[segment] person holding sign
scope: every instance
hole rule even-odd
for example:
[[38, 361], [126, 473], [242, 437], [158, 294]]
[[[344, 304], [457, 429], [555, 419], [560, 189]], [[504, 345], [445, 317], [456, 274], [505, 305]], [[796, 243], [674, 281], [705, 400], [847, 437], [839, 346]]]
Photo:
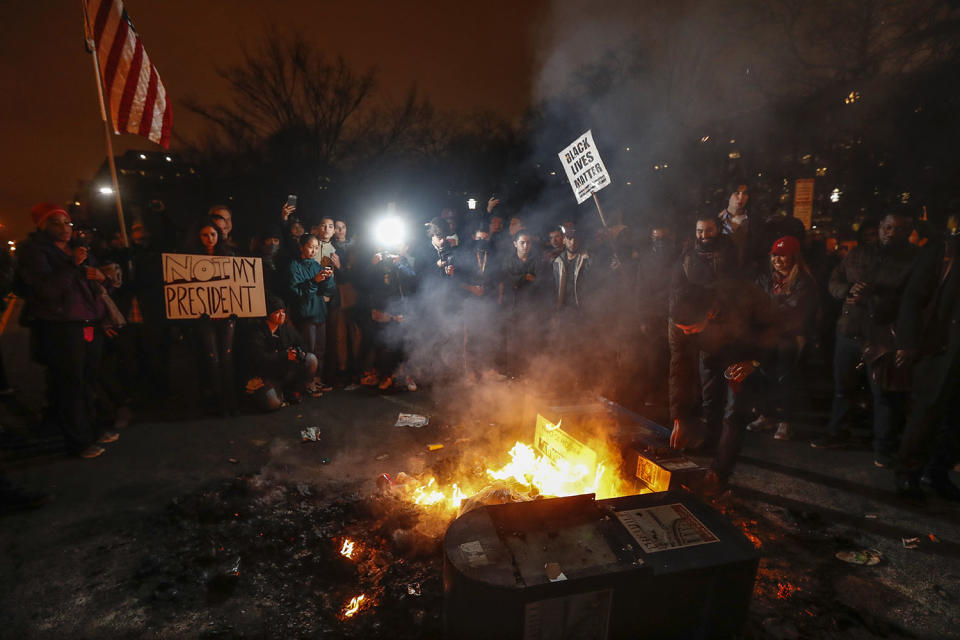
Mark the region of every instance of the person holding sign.
[[[233, 316], [215, 319], [204, 313], [192, 328], [202, 366], [207, 374], [207, 402], [211, 409], [218, 408], [223, 415], [236, 414], [237, 406], [234, 385], [234, 359], [233, 355], [237, 318]], [[209, 256], [223, 256], [232, 255], [232, 251], [224, 243], [220, 227], [210, 218], [205, 218], [195, 225], [193, 230], [188, 236], [185, 252]]]
[[[327, 304], [325, 300], [334, 294], [335, 288], [332, 266], [323, 266], [315, 260], [319, 247], [319, 240], [311, 234], [304, 234], [299, 238], [300, 256], [292, 261], [288, 268], [288, 294], [290, 298], [290, 310], [294, 323], [303, 339], [306, 351], [315, 354], [321, 363], [323, 360], [326, 342], [326, 330]], [[322, 390], [330, 390], [329, 386], [321, 385]]]

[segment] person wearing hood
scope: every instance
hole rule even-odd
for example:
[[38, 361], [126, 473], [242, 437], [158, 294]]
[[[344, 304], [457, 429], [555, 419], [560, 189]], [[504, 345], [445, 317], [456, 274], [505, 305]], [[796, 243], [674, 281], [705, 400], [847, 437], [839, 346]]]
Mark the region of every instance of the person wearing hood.
[[67, 212], [55, 204], [39, 203], [30, 210], [37, 229], [18, 249], [17, 270], [20, 292], [26, 300], [25, 317], [29, 318], [35, 358], [48, 369], [47, 383], [48, 417], [57, 424], [64, 436], [69, 453], [85, 458], [95, 458], [105, 451], [100, 445], [119, 439], [115, 432], [98, 432], [93, 419], [92, 410], [97, 369], [101, 358], [104, 338], [102, 324], [108, 314], [103, 292], [113, 284], [100, 270], [94, 267], [95, 259], [85, 246], [71, 246], [72, 222]]

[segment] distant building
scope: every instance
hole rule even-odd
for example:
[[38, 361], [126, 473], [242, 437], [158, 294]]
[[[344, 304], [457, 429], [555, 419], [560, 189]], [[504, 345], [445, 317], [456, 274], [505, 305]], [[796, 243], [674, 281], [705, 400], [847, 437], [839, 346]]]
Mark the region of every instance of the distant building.
[[[197, 166], [183, 161], [176, 153], [157, 151], [129, 150], [124, 155], [114, 157], [125, 220], [128, 227], [137, 222], [150, 223], [149, 217], [163, 212], [175, 226], [181, 226], [182, 220], [201, 208], [202, 188]], [[75, 195], [72, 212], [80, 221], [107, 230], [116, 229], [118, 225], [112, 181], [108, 164], [106, 159], [89, 182], [81, 182]]]

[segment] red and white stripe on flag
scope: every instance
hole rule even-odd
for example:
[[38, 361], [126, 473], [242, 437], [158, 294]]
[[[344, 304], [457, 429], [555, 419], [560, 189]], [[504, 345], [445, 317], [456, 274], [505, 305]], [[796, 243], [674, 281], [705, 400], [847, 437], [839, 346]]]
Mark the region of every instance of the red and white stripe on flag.
[[87, 0], [87, 15], [93, 30], [93, 38], [97, 51], [105, 96], [108, 102], [115, 133], [136, 133], [168, 149], [172, 120], [172, 112], [169, 97], [161, 81], [156, 68], [151, 62], [136, 31], [133, 27], [120, 0]]

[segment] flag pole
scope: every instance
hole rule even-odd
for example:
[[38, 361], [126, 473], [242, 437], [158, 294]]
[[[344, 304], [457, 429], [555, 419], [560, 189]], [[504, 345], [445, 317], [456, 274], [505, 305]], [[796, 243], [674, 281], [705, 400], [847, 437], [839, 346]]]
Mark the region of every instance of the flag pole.
[[93, 64], [95, 71], [97, 91], [101, 118], [104, 126], [108, 163], [110, 170], [122, 244], [124, 248], [129, 248], [129, 243], [122, 205], [115, 163], [110, 126], [106, 112], [97, 50], [89, 20], [86, 0], [81, 0], [84, 21], [85, 39], [87, 48], [92, 55]]

